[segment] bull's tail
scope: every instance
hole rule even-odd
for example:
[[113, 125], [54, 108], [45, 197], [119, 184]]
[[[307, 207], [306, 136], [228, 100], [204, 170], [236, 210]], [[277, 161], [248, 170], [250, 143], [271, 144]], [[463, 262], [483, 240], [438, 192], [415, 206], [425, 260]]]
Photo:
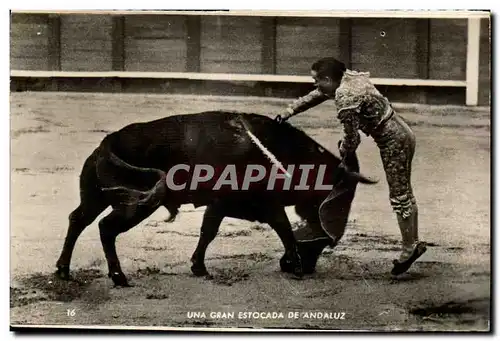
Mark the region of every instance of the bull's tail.
[[97, 160], [96, 167], [97, 176], [101, 185], [101, 189], [114, 205], [124, 206], [148, 206], [152, 207], [161, 205], [165, 197], [167, 191], [166, 182], [166, 173], [160, 169], [139, 167], [130, 164], [118, 157], [111, 149], [111, 143], [106, 137], [100, 146]]

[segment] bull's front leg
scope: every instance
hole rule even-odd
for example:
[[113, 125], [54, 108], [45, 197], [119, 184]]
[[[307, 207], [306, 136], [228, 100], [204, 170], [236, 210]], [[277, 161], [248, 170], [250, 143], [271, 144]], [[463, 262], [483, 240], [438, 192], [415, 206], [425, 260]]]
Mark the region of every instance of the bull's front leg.
[[281, 267], [283, 268], [283, 262], [285, 261], [289, 262], [288, 266], [292, 269], [292, 273], [299, 278], [303, 278], [303, 271], [302, 260], [298, 251], [298, 248], [296, 240], [292, 230], [291, 224], [283, 207], [277, 207], [270, 216], [268, 223], [277, 233], [285, 248], [285, 253], [280, 262]]
[[209, 205], [205, 211], [201, 228], [199, 240], [191, 259], [192, 264], [191, 268], [192, 272], [195, 276], [204, 276], [209, 274], [204, 263], [206, 251], [210, 243], [215, 239], [224, 216], [214, 205]]

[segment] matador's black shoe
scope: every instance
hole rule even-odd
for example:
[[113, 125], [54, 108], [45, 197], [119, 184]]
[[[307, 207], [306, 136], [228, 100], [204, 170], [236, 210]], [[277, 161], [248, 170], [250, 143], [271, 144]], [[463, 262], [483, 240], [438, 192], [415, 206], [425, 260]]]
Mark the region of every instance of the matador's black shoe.
[[399, 275], [407, 271], [415, 261], [425, 253], [427, 249], [425, 242], [418, 242], [413, 245], [412, 250], [404, 260], [393, 260], [393, 268], [391, 272], [392, 275]]

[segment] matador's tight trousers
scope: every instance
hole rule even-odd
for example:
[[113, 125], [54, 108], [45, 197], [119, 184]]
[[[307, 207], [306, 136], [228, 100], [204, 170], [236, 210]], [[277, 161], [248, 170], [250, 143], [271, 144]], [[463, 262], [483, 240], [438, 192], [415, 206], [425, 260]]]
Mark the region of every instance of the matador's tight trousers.
[[372, 135], [380, 150], [381, 157], [389, 188], [389, 195], [390, 203], [397, 217], [403, 240], [403, 247], [407, 249], [411, 248], [412, 244], [418, 241], [418, 209], [411, 183], [411, 176], [412, 160], [414, 155], [416, 143], [415, 135], [411, 129], [402, 118], [395, 114], [392, 118], [387, 121], [379, 130]]

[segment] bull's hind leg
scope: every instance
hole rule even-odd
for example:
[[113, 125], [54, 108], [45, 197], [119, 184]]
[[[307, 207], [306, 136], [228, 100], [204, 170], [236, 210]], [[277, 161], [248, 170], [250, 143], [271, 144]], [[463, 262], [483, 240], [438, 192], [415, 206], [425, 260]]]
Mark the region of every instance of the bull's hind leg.
[[96, 149], [87, 159], [84, 164], [80, 176], [80, 204], [69, 216], [69, 225], [63, 248], [60, 256], [56, 264], [57, 270], [56, 275], [63, 279], [69, 279], [70, 265], [72, 254], [77, 240], [85, 228], [91, 224], [109, 205], [103, 197], [99, 185], [96, 173], [95, 165], [98, 151]]
[[158, 207], [157, 205], [153, 207], [149, 206], [121, 206], [115, 207], [111, 213], [99, 222], [99, 226], [100, 236], [103, 248], [108, 265], [109, 272], [108, 276], [113, 280], [115, 286], [121, 286], [126, 287], [130, 286], [122, 270], [116, 251], [116, 239], [119, 234], [127, 231], [135, 226], [151, 215]]
[[199, 240], [191, 259], [192, 264], [191, 268], [192, 272], [195, 276], [200, 276], [209, 275], [204, 263], [205, 256], [208, 246], [215, 238], [218, 232], [221, 223], [224, 217], [223, 213], [217, 209], [216, 205], [209, 205], [205, 211], [201, 228]]
[[70, 279], [70, 264], [73, 251], [77, 240], [85, 228], [91, 224], [97, 217], [107, 207], [106, 203], [101, 201], [97, 198], [93, 201], [84, 201], [69, 215], [69, 225], [63, 248], [60, 256], [56, 264], [57, 269], [56, 274], [59, 278], [67, 280]]
[[80, 204], [69, 216], [69, 225], [62, 252], [56, 264], [57, 270], [56, 275], [63, 279], [69, 279], [70, 262], [75, 245], [78, 238], [86, 227], [90, 225], [109, 205], [102, 195], [96, 173], [95, 165], [97, 154], [97, 149], [88, 157], [84, 164], [80, 177]]

